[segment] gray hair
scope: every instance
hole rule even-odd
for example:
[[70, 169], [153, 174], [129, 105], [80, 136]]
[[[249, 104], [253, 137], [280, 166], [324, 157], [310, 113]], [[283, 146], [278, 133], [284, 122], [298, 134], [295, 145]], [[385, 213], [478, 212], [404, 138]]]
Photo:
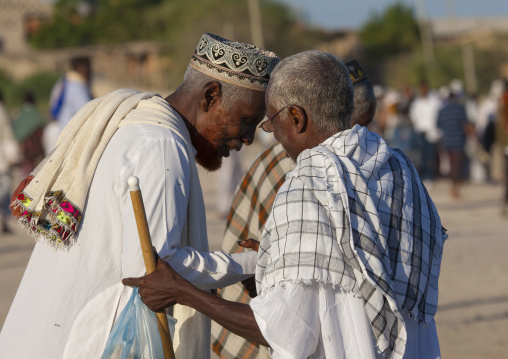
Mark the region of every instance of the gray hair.
[[[312, 50], [299, 53], [285, 59], [278, 64], [272, 73], [270, 81], [269, 101], [279, 110], [285, 106], [293, 104], [301, 106], [312, 119], [317, 131], [330, 136], [340, 131], [350, 128], [350, 121], [353, 108], [353, 88], [347, 68], [338, 58], [328, 53], [316, 50]], [[283, 115], [287, 110], [283, 110]]]
[[217, 79], [207, 75], [197, 70], [189, 65], [184, 76], [182, 83], [176, 91], [182, 91], [186, 94], [189, 94], [197, 89], [201, 89], [208, 84], [212, 82], [216, 82], [220, 83], [222, 96], [221, 105], [226, 111], [230, 110], [233, 104], [239, 102], [247, 104], [251, 102], [253, 97], [253, 92], [256, 90], [252, 90]]

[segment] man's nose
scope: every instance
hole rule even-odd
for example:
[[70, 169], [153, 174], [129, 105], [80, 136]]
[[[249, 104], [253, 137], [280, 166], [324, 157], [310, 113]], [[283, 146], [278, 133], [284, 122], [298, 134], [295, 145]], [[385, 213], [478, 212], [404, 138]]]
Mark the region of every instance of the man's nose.
[[242, 138], [242, 142], [247, 146], [251, 145], [253, 142], [255, 135], [256, 127], [252, 128], [254, 129], [249, 129], [244, 135]]

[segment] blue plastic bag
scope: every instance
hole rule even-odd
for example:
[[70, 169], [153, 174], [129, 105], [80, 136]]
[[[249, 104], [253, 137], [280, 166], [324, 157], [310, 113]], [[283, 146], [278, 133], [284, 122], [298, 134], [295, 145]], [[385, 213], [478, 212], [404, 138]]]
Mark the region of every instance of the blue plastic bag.
[[[141, 299], [138, 293], [138, 288], [135, 288], [127, 304], [114, 324], [101, 359], [141, 359], [164, 358], [164, 354], [160, 334], [158, 329], [157, 320], [155, 313], [148, 309]], [[176, 320], [168, 315], [168, 322], [171, 336], [173, 338]]]

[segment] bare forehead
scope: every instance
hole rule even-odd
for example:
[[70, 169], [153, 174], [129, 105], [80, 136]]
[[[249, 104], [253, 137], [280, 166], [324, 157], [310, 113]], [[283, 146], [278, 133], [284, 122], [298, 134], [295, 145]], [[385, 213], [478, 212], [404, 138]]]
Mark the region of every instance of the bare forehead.
[[252, 90], [252, 93], [246, 101], [240, 101], [243, 102], [240, 106], [244, 117], [260, 118], [259, 119], [263, 118], [266, 112], [265, 101], [265, 91], [260, 91]]

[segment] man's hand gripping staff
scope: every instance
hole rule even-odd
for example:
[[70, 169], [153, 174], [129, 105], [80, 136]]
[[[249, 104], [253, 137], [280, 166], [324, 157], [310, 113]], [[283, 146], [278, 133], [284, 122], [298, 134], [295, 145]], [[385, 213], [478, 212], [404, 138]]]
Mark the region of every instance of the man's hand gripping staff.
[[[155, 271], [156, 265], [154, 254], [155, 253], [152, 248], [151, 239], [142, 197], [139, 185], [139, 179], [134, 176], [130, 176], [128, 181], [132, 203], [140, 240], [141, 247], [147, 273], [149, 274]], [[169, 331], [169, 327], [166, 314], [162, 306], [160, 310], [153, 310], [149, 305], [149, 308], [156, 312], [158, 328], [160, 333], [165, 359], [175, 359], [175, 356]]]
[[[201, 291], [173, 270], [168, 263], [157, 258], [156, 270], [152, 273], [139, 278], [126, 278], [121, 281], [125, 285], [139, 288], [139, 293], [143, 302], [153, 311], [159, 311], [176, 304], [189, 306], [204, 314], [235, 334], [245, 337], [254, 342], [267, 346], [268, 344], [262, 335], [256, 322], [252, 311], [249, 305], [228, 301], [206, 292]], [[238, 243], [247, 248], [257, 249], [259, 242], [249, 239]]]

